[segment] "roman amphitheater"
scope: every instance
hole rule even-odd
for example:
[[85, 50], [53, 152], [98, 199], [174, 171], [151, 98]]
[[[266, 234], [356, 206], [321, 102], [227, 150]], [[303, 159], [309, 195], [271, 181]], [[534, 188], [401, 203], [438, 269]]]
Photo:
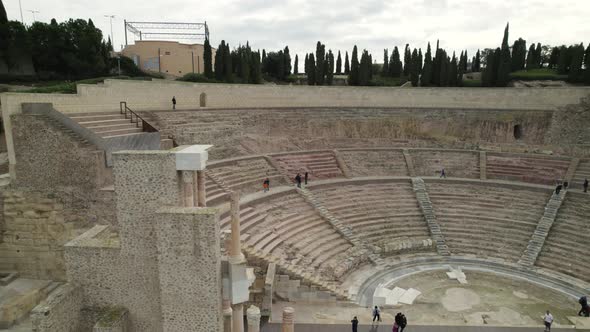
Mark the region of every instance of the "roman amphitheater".
[[[590, 175], [590, 88], [381, 88], [208, 84], [107, 80], [101, 85], [79, 85], [76, 95], [9, 93], [0, 94], [8, 163], [0, 191], [0, 331], [204, 331], [349, 331], [352, 316], [360, 318], [360, 331], [390, 331], [396, 312], [405, 313], [412, 331], [539, 331], [546, 309], [555, 315], [555, 327], [564, 332], [590, 328], [589, 318], [578, 317], [578, 297], [590, 294], [590, 203], [581, 183]], [[371, 327], [373, 305], [381, 306], [383, 322]], [[310, 177], [300, 188], [293, 181], [297, 173]], [[569, 186], [556, 195], [557, 181], [567, 181]], [[263, 180], [270, 179], [270, 191], [263, 191]], [[179, 103], [174, 111], [171, 106], [173, 95]]]

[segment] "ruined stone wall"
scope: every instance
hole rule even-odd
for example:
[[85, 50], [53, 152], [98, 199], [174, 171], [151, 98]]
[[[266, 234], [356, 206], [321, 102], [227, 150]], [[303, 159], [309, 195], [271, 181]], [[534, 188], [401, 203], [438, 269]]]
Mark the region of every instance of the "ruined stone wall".
[[562, 107], [559, 112], [553, 113], [552, 122], [549, 131], [548, 139], [551, 144], [561, 147], [567, 154], [575, 154], [585, 156], [590, 156], [590, 97], [586, 97], [578, 104], [573, 104]]
[[[164, 134], [173, 136], [179, 144], [215, 144], [209, 156], [215, 160], [250, 154], [298, 150], [346, 147], [364, 147], [409, 145], [466, 148], [476, 148], [480, 144], [521, 144], [540, 145], [544, 143], [546, 132], [550, 124], [552, 111], [525, 111], [426, 109], [401, 109], [279, 109], [257, 110], [214, 110], [163, 112], [143, 112]], [[513, 128], [519, 124], [523, 135], [515, 139]]]
[[63, 254], [63, 245], [74, 236], [73, 224], [66, 222], [63, 211], [65, 207], [55, 199], [38, 193], [4, 190], [2, 194], [4, 205], [4, 223], [2, 239], [0, 246], [0, 270], [17, 271], [24, 277], [40, 279], [65, 280], [65, 268]]
[[86, 331], [81, 329], [82, 317], [81, 313], [83, 293], [81, 289], [76, 288], [69, 284], [65, 284], [50, 294], [48, 298], [32, 310], [31, 314], [33, 329], [36, 332], [75, 332]]

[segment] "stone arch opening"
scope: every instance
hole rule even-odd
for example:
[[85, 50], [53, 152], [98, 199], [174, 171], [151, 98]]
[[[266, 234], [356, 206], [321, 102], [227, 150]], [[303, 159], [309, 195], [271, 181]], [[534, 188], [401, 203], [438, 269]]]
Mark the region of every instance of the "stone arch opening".
[[204, 92], [200, 94], [200, 107], [206, 107], [207, 100], [207, 96]]
[[519, 124], [515, 124], [513, 130], [513, 135], [516, 140], [517, 140], [521, 139], [523, 135], [522, 126]]

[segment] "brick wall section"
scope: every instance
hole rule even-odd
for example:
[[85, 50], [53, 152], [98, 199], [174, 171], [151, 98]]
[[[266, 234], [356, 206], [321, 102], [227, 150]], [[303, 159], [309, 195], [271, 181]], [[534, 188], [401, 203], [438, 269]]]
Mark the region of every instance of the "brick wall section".
[[0, 245], [0, 270], [18, 271], [23, 277], [42, 279], [65, 280], [65, 268], [63, 254], [63, 246], [73, 235], [73, 225], [65, 221], [63, 214], [63, 205], [55, 200], [36, 193], [26, 193], [15, 191], [4, 191], [2, 195], [4, 202], [4, 216], [5, 220], [3, 241]]
[[32, 310], [31, 314], [33, 329], [36, 332], [80, 332], [81, 323], [82, 319], [81, 315], [83, 292], [80, 288], [76, 288], [69, 284], [65, 284], [57, 289], [44, 301]]

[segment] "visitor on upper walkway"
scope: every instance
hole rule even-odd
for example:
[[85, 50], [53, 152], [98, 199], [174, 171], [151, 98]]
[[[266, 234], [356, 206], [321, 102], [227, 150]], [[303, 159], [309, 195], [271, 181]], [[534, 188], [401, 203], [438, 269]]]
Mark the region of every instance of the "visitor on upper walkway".
[[379, 323], [381, 321], [380, 314], [380, 308], [379, 310], [378, 306], [375, 306], [373, 310], [373, 321], [374, 323], [376, 319]]
[[175, 110], [176, 106], [176, 100], [175, 96], [173, 96], [172, 101], [173, 106], [173, 110]]
[[270, 187], [270, 182], [269, 178], [266, 178], [263, 182], [263, 190], [264, 192], [268, 192]]
[[306, 186], [308, 183], [308, 172], [306, 171], [304, 175], [304, 182]]
[[590, 317], [590, 308], [588, 305], [587, 297], [586, 296], [582, 296], [579, 300], [581, 307], [580, 311], [578, 312], [578, 316]]
[[446, 178], [446, 173], [444, 168], [442, 168], [440, 174], [441, 172], [440, 178]]
[[554, 319], [549, 310], [547, 310], [545, 316], [544, 315], [545, 332], [550, 332], [551, 330], [551, 326]]
[[400, 312], [401, 313], [397, 313], [395, 317], [395, 322], [398, 326], [399, 330], [399, 332], [403, 332], [407, 324], [407, 320], [404, 314]]
[[558, 184], [555, 189], [555, 194], [558, 195], [559, 195], [561, 191], [563, 186], [562, 184]]
[[301, 188], [301, 184], [302, 180], [301, 176], [298, 172], [295, 178], [296, 184], [297, 182], [297, 187], [300, 188]]
[[353, 316], [355, 317], [351, 320], [352, 326], [352, 332], [358, 332], [358, 326], [359, 320], [358, 322], [357, 316]]
[[589, 183], [588, 179], [585, 179], [584, 183], [583, 184], [584, 191], [586, 194], [588, 187]]

